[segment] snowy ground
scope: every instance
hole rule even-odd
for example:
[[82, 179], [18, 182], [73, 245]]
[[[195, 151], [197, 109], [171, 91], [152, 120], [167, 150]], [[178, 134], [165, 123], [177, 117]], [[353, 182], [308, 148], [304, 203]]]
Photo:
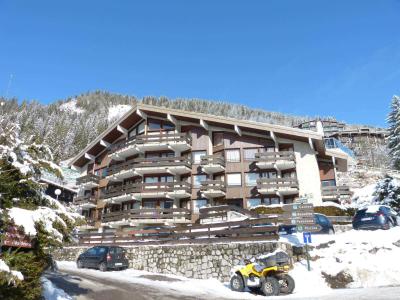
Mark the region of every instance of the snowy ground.
[[[290, 299], [309, 297], [332, 296], [337, 292], [330, 288], [321, 274], [321, 271], [333, 276], [342, 271], [351, 275], [354, 281], [347, 286], [348, 288], [391, 286], [400, 286], [400, 269], [397, 262], [400, 255], [400, 244], [396, 242], [400, 239], [400, 226], [390, 230], [364, 231], [350, 231], [335, 235], [313, 235], [313, 242], [311, 246], [317, 247], [310, 252], [312, 257], [320, 257], [316, 260], [311, 262], [311, 272], [307, 271], [306, 261], [296, 263], [294, 269], [289, 273], [295, 278], [296, 286], [294, 294], [283, 298]], [[170, 275], [164, 275], [130, 269], [124, 271], [103, 273], [96, 270], [78, 270], [73, 262], [57, 262], [60, 270], [68, 270], [107, 279], [112, 279], [125, 282], [134, 283], [171, 290], [204, 298], [209, 297], [231, 299], [263, 299], [263, 296], [246, 293], [237, 293], [230, 290], [228, 283], [222, 283], [214, 279], [200, 280]], [[294, 235], [289, 238], [293, 244], [300, 243], [302, 235]], [[160, 276], [159, 280], [150, 277], [154, 275]], [[335, 242], [324, 247], [329, 241]], [[163, 280], [164, 278], [177, 280]]]
[[54, 286], [51, 281], [50, 281], [44, 277], [42, 277], [41, 280], [43, 290], [42, 291], [42, 296], [43, 296], [45, 300], [72, 300], [73, 298], [67, 294], [62, 290]]
[[[390, 230], [362, 231], [351, 230], [334, 236], [330, 235], [313, 235], [313, 241], [312, 246], [317, 246], [309, 254], [318, 260], [311, 262], [312, 271], [319, 278], [322, 271], [330, 275], [336, 275], [342, 271], [352, 276], [354, 281], [346, 286], [352, 288], [400, 285], [400, 266], [397, 261], [400, 256], [400, 227], [396, 227]], [[295, 235], [287, 239], [294, 244], [298, 243], [303, 240], [301, 235]], [[301, 267], [298, 263], [293, 272], [306, 273], [301, 271]], [[319, 289], [324, 289], [323, 284], [318, 284]], [[332, 241], [334, 242], [328, 245]]]

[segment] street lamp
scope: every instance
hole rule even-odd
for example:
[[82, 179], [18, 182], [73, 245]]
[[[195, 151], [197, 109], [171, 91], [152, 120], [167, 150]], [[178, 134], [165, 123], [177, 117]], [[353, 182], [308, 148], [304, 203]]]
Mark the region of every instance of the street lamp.
[[54, 193], [55, 193], [57, 201], [58, 201], [58, 198], [61, 193], [61, 190], [60, 189], [56, 189]]

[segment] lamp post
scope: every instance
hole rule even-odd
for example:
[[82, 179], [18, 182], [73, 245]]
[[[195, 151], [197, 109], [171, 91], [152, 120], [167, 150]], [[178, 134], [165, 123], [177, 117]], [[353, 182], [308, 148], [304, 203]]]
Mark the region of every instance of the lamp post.
[[61, 190], [60, 189], [56, 189], [54, 193], [55, 193], [57, 201], [58, 201], [58, 198], [61, 193]]

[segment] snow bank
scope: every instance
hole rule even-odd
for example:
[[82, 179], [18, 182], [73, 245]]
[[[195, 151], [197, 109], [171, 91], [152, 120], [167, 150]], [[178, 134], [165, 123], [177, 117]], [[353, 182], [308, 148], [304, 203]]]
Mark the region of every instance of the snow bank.
[[113, 106], [109, 107], [108, 114], [108, 122], [110, 123], [118, 119], [131, 109], [133, 107], [130, 105], [115, 105], [117, 106]]
[[[342, 271], [351, 275], [354, 281], [348, 287], [356, 288], [373, 287], [396, 285], [400, 285], [400, 269], [397, 263], [400, 252], [400, 227], [396, 227], [389, 230], [363, 231], [359, 231], [351, 230], [340, 234], [332, 235], [312, 235], [312, 245], [320, 249], [315, 248], [309, 253], [313, 257], [320, 257], [315, 261], [311, 262], [313, 276], [321, 277], [321, 271], [333, 276]], [[290, 242], [295, 245], [300, 245], [302, 242], [302, 234], [296, 234], [294, 235], [282, 237], [280, 241]], [[297, 264], [292, 274], [301, 273], [305, 276], [309, 276], [309, 274], [302, 265]], [[301, 281], [304, 277], [298, 276]]]
[[362, 188], [354, 190], [354, 192], [352, 200], [352, 206], [355, 208], [362, 208], [372, 204], [376, 201], [375, 190], [376, 192], [376, 184], [371, 184]]
[[45, 300], [72, 300], [73, 298], [67, 294], [66, 295], [65, 291], [54, 286], [51, 281], [44, 277], [41, 278], [42, 288], [43, 286], [42, 295]]

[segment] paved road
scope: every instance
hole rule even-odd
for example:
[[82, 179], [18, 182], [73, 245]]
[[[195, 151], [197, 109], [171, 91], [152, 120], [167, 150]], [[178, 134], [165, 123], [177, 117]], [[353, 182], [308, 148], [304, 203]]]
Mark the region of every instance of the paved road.
[[118, 281], [110, 279], [98, 278], [94, 276], [77, 272], [63, 270], [59, 272], [50, 272], [46, 273], [46, 278], [53, 282], [57, 287], [62, 289], [73, 298], [77, 300], [141, 300], [164, 299], [169, 300], [182, 299], [189, 300], [200, 299], [195, 297], [185, 296], [180, 293], [163, 289], [157, 289], [153, 286], [149, 286]]
[[[83, 273], [78, 271], [64, 269], [58, 272], [47, 273], [46, 277], [54, 283], [57, 287], [62, 289], [76, 300], [142, 300], [163, 299], [170, 300], [181, 299], [185, 300], [212, 299], [217, 299], [224, 300], [221, 298], [214, 298], [210, 295], [205, 296], [189, 295], [181, 291], [177, 290], [161, 288], [157, 289], [153, 284], [152, 286], [142, 284], [123, 282], [110, 278], [106, 279], [97, 277], [95, 275]], [[274, 297], [267, 298], [269, 299], [290, 300], [288, 299], [305, 300], [338, 300], [391, 300], [400, 299], [400, 287], [384, 287], [380, 288], [349, 289], [337, 290], [325, 295], [302, 297], [296, 294], [288, 296]], [[261, 299], [264, 297], [259, 297], [255, 296], [254, 299]]]

